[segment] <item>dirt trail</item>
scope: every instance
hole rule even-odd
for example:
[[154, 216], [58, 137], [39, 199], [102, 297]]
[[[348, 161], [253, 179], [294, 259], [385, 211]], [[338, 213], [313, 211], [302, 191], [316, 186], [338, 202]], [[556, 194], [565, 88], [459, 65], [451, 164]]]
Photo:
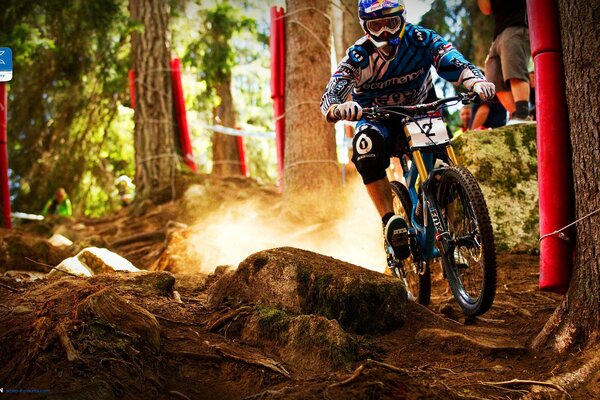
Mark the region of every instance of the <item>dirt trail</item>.
[[[525, 254], [498, 254], [498, 292], [493, 308], [482, 317], [472, 319], [462, 316], [435, 264], [432, 305], [426, 308], [412, 303], [406, 325], [388, 334], [355, 336], [356, 347], [353, 359], [334, 362], [319, 357], [316, 348], [312, 357], [296, 357], [270, 338], [252, 346], [244, 339], [254, 311], [251, 307], [233, 310], [225, 306], [210, 309], [206, 302], [207, 289], [219, 278], [221, 270], [208, 276], [197, 272], [204, 267], [197, 262], [175, 276], [175, 288], [182, 298], [180, 303], [172, 295], [139, 289], [126, 283], [121, 275], [102, 275], [91, 278], [66, 277], [53, 281], [20, 282], [13, 277], [0, 277], [0, 386], [16, 389], [44, 389], [51, 393], [23, 393], [13, 398], [51, 398], [264, 399], [384, 399], [453, 398], [518, 399], [533, 385], [525, 383], [508, 384], [512, 379], [541, 381], [577, 367], [575, 357], [559, 358], [550, 353], [531, 353], [527, 345], [541, 329], [562, 297], [537, 290], [539, 257]], [[83, 239], [96, 238], [140, 267], [149, 267], [160, 255], [171, 232], [182, 228], [183, 199], [154, 208], [143, 215], [132, 215], [127, 209], [107, 219], [70, 221], [66, 231]], [[153, 314], [160, 325], [160, 349], [156, 351], [127, 333], [96, 320], [81, 322], [75, 310], [89, 295], [109, 287], [119, 296]], [[276, 191], [251, 183], [236, 182], [229, 188], [237, 190], [236, 206], [242, 215], [251, 207], [258, 211], [247, 221], [269, 220], [266, 206], [276, 207]], [[302, 240], [290, 243], [297, 246], [319, 242], [320, 237], [327, 236], [335, 242], [344, 239], [344, 229], [327, 223], [293, 231]], [[214, 231], [209, 221], [217, 221], [227, 209], [231, 218], [232, 202], [206, 208], [212, 213], [184, 219], [202, 235]], [[570, 395], [574, 399], [591, 399], [599, 391], [597, 381]], [[269, 230], [276, 235], [292, 227], [285, 225]], [[212, 272], [219, 258], [206, 257], [203, 262], [214, 263], [208, 272]], [[69, 343], [77, 356], [69, 362]], [[264, 233], [257, 238], [268, 244]], [[321, 243], [322, 248], [334, 248], [328, 243]], [[375, 223], [373, 236], [380, 234]]]

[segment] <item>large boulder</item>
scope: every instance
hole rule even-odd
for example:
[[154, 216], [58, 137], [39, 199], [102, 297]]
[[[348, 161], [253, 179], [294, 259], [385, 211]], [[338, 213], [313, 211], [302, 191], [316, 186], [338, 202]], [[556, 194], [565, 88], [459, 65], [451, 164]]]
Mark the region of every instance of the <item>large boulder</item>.
[[482, 188], [489, 210], [498, 250], [523, 250], [530, 251], [538, 248], [539, 228], [539, 219], [537, 173], [536, 124], [521, 124], [508, 126], [492, 130], [478, 131], [469, 131], [462, 135], [453, 143], [459, 162], [472, 172]]
[[245, 259], [235, 272], [226, 274], [211, 287], [208, 294], [208, 302], [210, 306], [250, 304], [275, 307], [292, 314], [315, 314], [331, 319], [336, 319], [344, 330], [360, 334], [388, 332], [402, 325], [406, 317], [407, 309], [407, 297], [405, 287], [400, 280], [329, 257], [303, 250], [287, 247], [258, 252]]

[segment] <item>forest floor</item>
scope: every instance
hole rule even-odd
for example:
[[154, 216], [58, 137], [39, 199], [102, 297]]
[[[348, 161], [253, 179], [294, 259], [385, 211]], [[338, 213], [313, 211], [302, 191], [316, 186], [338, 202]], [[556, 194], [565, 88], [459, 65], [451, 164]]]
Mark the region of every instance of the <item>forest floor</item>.
[[[90, 278], [31, 279], [33, 274], [13, 272], [0, 278], [0, 387], [4, 389], [6, 398], [97, 399], [145, 398], [177, 399], [514, 399], [529, 396], [538, 389], [546, 389], [557, 398], [587, 399], [600, 398], [600, 384], [598, 379], [568, 394], [543, 382], [557, 375], [577, 369], [581, 363], [580, 354], [557, 356], [550, 351], [532, 352], [528, 345], [541, 329], [561, 300], [561, 296], [538, 290], [539, 257], [534, 254], [498, 254], [498, 288], [493, 308], [482, 317], [464, 318], [438, 268], [434, 265], [434, 284], [430, 307], [410, 304], [407, 322], [400, 328], [383, 335], [353, 335], [356, 346], [350, 359], [334, 360], [322, 356], [318, 349], [304, 349], [305, 358], [292, 354], [275, 340], [247, 343], [239, 336], [248, 308], [207, 307], [207, 291], [220, 275], [215, 269], [222, 260], [205, 256], [203, 265], [173, 271], [180, 302], [172, 296], [133, 287], [128, 276], [123, 274], [101, 275]], [[221, 215], [235, 205], [247, 215], [249, 201], [259, 220], [276, 209], [279, 196], [274, 189], [239, 179], [217, 185], [222, 196], [218, 206], [207, 206], [194, 217], [182, 220], [186, 207], [184, 197], [140, 213], [125, 209], [107, 218], [60, 221], [62, 232], [77, 232], [82, 241], [94, 238], [142, 268], [151, 268], [165, 250], [169, 235], [166, 227], [181, 226], [182, 221], [196, 226], [199, 235], [218, 235], [211, 227], [215, 220], [207, 215]], [[106, 288], [112, 289], [129, 304], [137, 305], [155, 316], [160, 325], [160, 346], [153, 349], [132, 339], [133, 334], [116, 331], [98, 321], [81, 322], [81, 303], [90, 295]], [[42, 236], [44, 229], [32, 224], [19, 227], [9, 235]], [[296, 227], [307, 244], [309, 234], [326, 228], [316, 226], [309, 229]], [[251, 241], [265, 241], [264, 234], [249, 237]], [[237, 225], [234, 220], [221, 219], [221, 224]], [[221, 252], [237, 246], [234, 239]], [[191, 238], [198, 244], [205, 236]]]

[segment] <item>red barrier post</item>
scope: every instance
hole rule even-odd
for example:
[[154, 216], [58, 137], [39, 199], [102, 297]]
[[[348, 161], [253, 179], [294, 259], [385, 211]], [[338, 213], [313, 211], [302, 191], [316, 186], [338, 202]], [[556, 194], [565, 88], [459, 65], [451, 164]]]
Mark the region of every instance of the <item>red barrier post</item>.
[[279, 190], [282, 191], [285, 141], [285, 121], [284, 117], [285, 109], [285, 36], [284, 13], [283, 9], [276, 7], [271, 7], [270, 47], [271, 53], [271, 97], [274, 103], [274, 110], [277, 154], [279, 181]]
[[10, 189], [8, 175], [7, 135], [7, 101], [6, 82], [0, 82], [0, 178], [1, 194], [4, 226], [7, 230], [12, 228], [10, 195]]
[[135, 89], [135, 85], [136, 75], [134, 70], [129, 70], [128, 76], [129, 80], [130, 100], [132, 110], [133, 109], [135, 109], [135, 94], [136, 96]]
[[249, 176], [249, 172], [247, 167], [247, 163], [243, 138], [242, 136], [236, 136], [237, 146], [238, 148], [238, 152], [240, 160], [241, 173], [242, 175], [247, 177]]
[[181, 64], [180, 59], [176, 58], [170, 61], [171, 70], [173, 94], [176, 116], [176, 120], [179, 136], [180, 146], [185, 162], [193, 172], [197, 172], [197, 167], [193, 157], [193, 151], [187, 123], [187, 117], [184, 98], [181, 74]]
[[[565, 87], [557, 3], [556, 0], [527, 0], [527, 7], [532, 53], [535, 71], [538, 171], [540, 234], [540, 289], [564, 294], [569, 286], [573, 264], [573, 240], [567, 241], [551, 233], [564, 227], [574, 220], [574, 200], [567, 107], [565, 96]], [[574, 240], [574, 235], [567, 232], [567, 236]]]

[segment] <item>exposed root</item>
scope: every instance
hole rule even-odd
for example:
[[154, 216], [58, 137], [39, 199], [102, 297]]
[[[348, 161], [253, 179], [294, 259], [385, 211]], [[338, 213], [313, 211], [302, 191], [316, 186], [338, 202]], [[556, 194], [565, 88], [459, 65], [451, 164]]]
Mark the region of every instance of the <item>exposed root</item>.
[[163, 241], [166, 235], [165, 232], [159, 231], [153, 232], [146, 232], [138, 234], [133, 235], [110, 243], [109, 247], [121, 247], [132, 243], [139, 242], [146, 242]]
[[156, 314], [153, 315], [158, 319], [177, 324], [192, 326], [196, 326], [200, 325], [199, 323], [195, 323], [186, 321], [182, 321], [173, 319]]
[[0, 283], [0, 287], [4, 288], [15, 293], [22, 293], [22, 290], [11, 287], [2, 283]]
[[[597, 349], [589, 349], [589, 354], [595, 354], [591, 359], [584, 363], [581, 367], [574, 371], [565, 373], [554, 377], [547, 381], [545, 381], [549, 384], [544, 386], [557, 387], [563, 388], [565, 393], [574, 391], [589, 381], [600, 369], [600, 349], [596, 348]], [[537, 395], [547, 390], [541, 388], [532, 389], [532, 393]], [[532, 397], [524, 397], [528, 399]]]
[[73, 346], [71, 341], [68, 336], [67, 330], [64, 321], [58, 324], [55, 328], [55, 332], [59, 338], [61, 344], [66, 353], [68, 361], [71, 362], [81, 359], [78, 353]]
[[365, 368], [376, 366], [381, 367], [400, 374], [405, 374], [409, 375], [409, 370], [402, 369], [386, 363], [370, 359], [369, 359], [363, 363], [354, 371], [353, 375], [346, 379], [340, 382], [329, 385], [327, 389], [334, 387], [344, 386], [352, 382], [357, 379]]
[[229, 322], [237, 320], [239, 317], [247, 315], [252, 311], [252, 307], [248, 306], [244, 306], [234, 310], [230, 311], [216, 321], [208, 328], [210, 332], [215, 332], [219, 330]]
[[287, 386], [277, 390], [270, 389], [253, 395], [251, 395], [243, 398], [242, 400], [251, 400], [260, 399], [264, 397], [265, 396], [274, 396], [285, 395], [292, 391], [297, 387], [295, 387]]
[[248, 364], [261, 366], [284, 376], [289, 379], [291, 378], [290, 373], [279, 363], [269, 358], [259, 354], [242, 349], [235, 349], [224, 344], [210, 344], [207, 340], [203, 343], [208, 347], [216, 350], [224, 357], [243, 362]]
[[518, 379], [514, 379], [509, 381], [491, 382], [479, 382], [479, 384], [487, 386], [495, 387], [499, 387], [517, 385], [535, 385], [549, 387], [562, 392], [570, 398], [572, 398], [567, 391], [562, 387], [558, 385], [548, 381], [523, 380]]
[[192, 400], [189, 397], [180, 392], [173, 390], [171, 391], [169, 391], [169, 393], [183, 399], [188, 400]]

